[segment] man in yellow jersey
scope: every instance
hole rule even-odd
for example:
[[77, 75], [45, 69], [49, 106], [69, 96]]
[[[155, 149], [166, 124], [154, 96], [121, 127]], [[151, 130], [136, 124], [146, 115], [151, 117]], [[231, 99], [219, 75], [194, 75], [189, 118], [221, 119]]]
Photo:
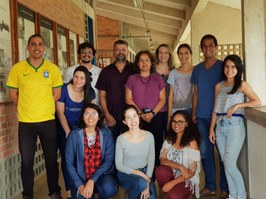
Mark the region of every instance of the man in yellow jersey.
[[21, 156], [21, 173], [23, 188], [23, 198], [28, 199], [33, 199], [34, 173], [33, 168], [37, 137], [39, 136], [40, 141], [43, 150], [45, 161], [49, 193], [51, 199], [62, 199], [60, 191], [62, 190], [58, 184], [59, 173], [58, 175], [57, 151], [57, 136], [55, 122], [55, 102], [60, 98], [61, 92], [61, 87], [63, 84], [60, 72], [57, 66], [48, 61], [43, 59], [43, 55], [45, 50], [44, 40], [39, 34], [34, 34], [28, 40], [28, 44], [27, 49], [29, 53], [29, 57], [13, 66], [8, 77], [7, 86], [9, 89], [9, 95], [14, 104], [17, 105], [19, 125], [19, 149]]

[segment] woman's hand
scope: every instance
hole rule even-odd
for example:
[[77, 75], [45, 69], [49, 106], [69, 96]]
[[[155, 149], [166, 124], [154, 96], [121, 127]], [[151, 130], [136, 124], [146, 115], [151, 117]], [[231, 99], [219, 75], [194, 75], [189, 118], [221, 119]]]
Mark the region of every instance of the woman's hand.
[[175, 186], [175, 182], [173, 181], [169, 181], [171, 182], [167, 182], [162, 188], [163, 193], [164, 192], [168, 192], [169, 191]]
[[141, 194], [141, 195], [140, 199], [148, 199], [150, 196], [149, 187], [149, 183], [147, 183], [147, 187], [146, 188]]
[[182, 177], [185, 179], [190, 179], [191, 175], [190, 177], [190, 173], [188, 169], [183, 166], [182, 165], [179, 169], [182, 174]]
[[84, 196], [83, 197], [87, 198], [91, 198], [93, 194], [94, 186], [94, 181], [93, 180], [89, 180], [86, 184], [84, 188], [83, 195], [82, 193], [80, 194]]
[[140, 176], [144, 178], [147, 183], [151, 182], [150, 181], [150, 178], [144, 173], [138, 170], [134, 170], [136, 171], [135, 174]]
[[149, 123], [150, 123], [153, 117], [153, 113], [151, 112], [143, 114], [142, 113], [141, 117], [143, 120]]
[[227, 110], [227, 116], [229, 119], [238, 108], [238, 104], [236, 104], [234, 105]]
[[209, 139], [212, 144], [215, 144], [215, 134], [213, 129], [210, 129], [209, 134]]

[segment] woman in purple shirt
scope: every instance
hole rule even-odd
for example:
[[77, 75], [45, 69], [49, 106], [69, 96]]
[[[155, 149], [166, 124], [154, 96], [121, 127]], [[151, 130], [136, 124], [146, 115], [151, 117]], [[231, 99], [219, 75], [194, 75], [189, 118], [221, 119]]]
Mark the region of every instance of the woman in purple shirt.
[[154, 136], [155, 140], [155, 166], [159, 165], [159, 155], [160, 151], [163, 141], [163, 118], [162, 111], [164, 110], [164, 106], [166, 102], [165, 84], [163, 78], [157, 73], [153, 73], [155, 66], [155, 60], [151, 53], [147, 49], [139, 52], [136, 56], [135, 60], [135, 64], [139, 67], [141, 73], [130, 76], [126, 84], [125, 100], [127, 104], [131, 104], [136, 106], [141, 117], [142, 121], [142, 128], [146, 130], [151, 132]]

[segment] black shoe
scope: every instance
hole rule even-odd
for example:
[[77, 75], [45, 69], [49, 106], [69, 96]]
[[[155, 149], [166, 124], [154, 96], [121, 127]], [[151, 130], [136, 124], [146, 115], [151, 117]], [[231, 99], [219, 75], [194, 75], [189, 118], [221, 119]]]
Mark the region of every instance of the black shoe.
[[23, 196], [23, 199], [33, 199], [33, 197], [31, 196]]
[[54, 193], [50, 195], [50, 199], [63, 199], [60, 192], [55, 192], [57, 193]]

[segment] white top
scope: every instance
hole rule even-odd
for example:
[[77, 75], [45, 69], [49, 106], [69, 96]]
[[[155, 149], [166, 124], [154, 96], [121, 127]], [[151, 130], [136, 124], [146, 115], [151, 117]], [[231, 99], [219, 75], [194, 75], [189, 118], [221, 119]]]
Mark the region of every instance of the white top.
[[[193, 194], [194, 193], [197, 198], [199, 198], [199, 186], [200, 180], [199, 176], [200, 170], [200, 159], [201, 159], [199, 150], [195, 150], [187, 146], [181, 149], [177, 149], [171, 144], [166, 140], [165, 140], [162, 147], [161, 152], [161, 156], [164, 150], [168, 151], [167, 152], [167, 159], [174, 162], [182, 165], [188, 169], [195, 171], [195, 175], [191, 178], [187, 180], [186, 180], [185, 184], [190, 187], [190, 188]], [[182, 175], [180, 171], [177, 169], [173, 169], [173, 173], [175, 177], [176, 178]]]
[[[98, 79], [100, 73], [102, 69], [100, 67], [93, 65], [92, 64], [92, 68], [88, 71], [92, 73], [92, 80], [91, 85], [95, 92], [96, 98], [95, 97], [95, 102], [98, 106], [99, 104], [99, 98], [98, 89], [95, 88], [96, 83]], [[73, 77], [73, 74], [75, 70], [79, 65], [80, 67], [80, 64], [76, 64], [78, 65], [75, 65], [68, 67], [65, 71], [63, 75], [63, 81], [64, 83], [68, 83]]]

